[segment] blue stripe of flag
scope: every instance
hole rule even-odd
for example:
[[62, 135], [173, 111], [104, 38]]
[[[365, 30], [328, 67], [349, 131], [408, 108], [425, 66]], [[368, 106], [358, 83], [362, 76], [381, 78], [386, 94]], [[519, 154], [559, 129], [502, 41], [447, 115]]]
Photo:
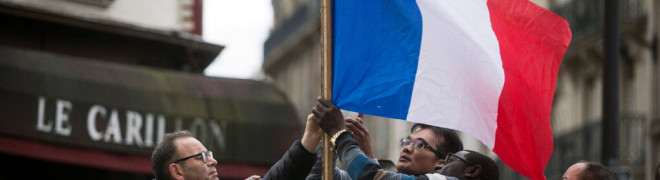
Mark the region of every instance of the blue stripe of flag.
[[333, 81], [333, 103], [342, 109], [373, 115], [401, 119], [405, 119], [407, 115], [416, 73], [422, 35], [422, 17], [415, 0], [334, 0], [333, 15], [333, 50], [334, 54]]

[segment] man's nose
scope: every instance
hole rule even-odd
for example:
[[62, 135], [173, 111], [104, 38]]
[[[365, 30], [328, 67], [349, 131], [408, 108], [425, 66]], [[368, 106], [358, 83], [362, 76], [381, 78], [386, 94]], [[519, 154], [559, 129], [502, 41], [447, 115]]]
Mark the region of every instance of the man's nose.
[[406, 145], [402, 147], [402, 151], [407, 153], [411, 153], [413, 152], [412, 143], [407, 145]]
[[207, 157], [209, 158], [208, 161], [208, 165], [211, 166], [216, 166], [217, 164], [217, 160], [212, 157]]

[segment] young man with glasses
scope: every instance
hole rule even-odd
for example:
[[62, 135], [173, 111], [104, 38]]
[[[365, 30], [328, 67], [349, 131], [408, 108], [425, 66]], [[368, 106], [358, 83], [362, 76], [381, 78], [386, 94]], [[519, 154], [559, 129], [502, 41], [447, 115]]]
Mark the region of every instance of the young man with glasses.
[[[461, 141], [455, 131], [449, 129], [421, 124], [415, 124], [411, 129], [411, 134], [407, 137], [400, 140], [401, 149], [399, 159], [396, 160], [396, 171], [406, 174], [413, 175], [422, 175], [433, 172], [444, 160], [446, 153], [457, 152], [463, 149]], [[345, 120], [346, 128], [356, 140], [359, 138], [365, 139], [369, 139], [368, 134], [360, 122], [360, 116], [357, 121], [349, 118]], [[315, 166], [307, 179], [312, 180], [321, 179], [321, 158], [319, 155]], [[334, 172], [334, 179], [345, 180], [351, 179], [349, 174], [335, 167]], [[360, 150], [371, 152], [370, 147], [363, 144], [359, 144]], [[373, 156], [369, 156], [367, 152], [365, 155], [377, 165], [383, 167], [379, 163], [373, 160]], [[369, 143], [368, 141], [356, 141], [360, 143], [366, 142]], [[350, 127], [351, 124], [357, 127]], [[361, 137], [366, 135], [368, 137]]]
[[207, 150], [201, 142], [194, 138], [190, 132], [186, 131], [178, 131], [172, 133], [166, 134], [162, 141], [158, 145], [152, 153], [152, 166], [154, 173], [155, 179], [171, 180], [169, 179], [184, 180], [219, 180], [216, 168], [217, 162], [213, 157], [213, 153], [209, 150]]
[[[413, 132], [409, 137], [402, 140], [401, 144], [403, 147], [397, 166], [400, 173], [385, 171], [381, 169], [377, 163], [367, 157], [359, 148], [357, 143], [353, 138], [351, 133], [345, 133], [345, 123], [341, 114], [338, 108], [322, 98], [318, 97], [319, 102], [313, 111], [314, 116], [313, 119], [320, 127], [324, 131], [332, 136], [331, 140], [332, 148], [338, 154], [343, 166], [348, 168], [348, 173], [351, 179], [413, 179], [426, 180], [430, 179], [447, 180], [468, 179], [498, 179], [497, 168], [493, 160], [481, 154], [471, 151], [460, 151], [455, 154], [451, 153], [443, 154], [447, 150], [435, 143], [445, 144], [440, 139], [447, 141], [447, 136], [441, 137], [435, 137], [432, 129], [413, 127]], [[435, 167], [438, 171], [434, 172]]]
[[405, 138], [400, 140], [401, 150], [399, 159], [397, 160], [396, 167], [399, 172], [411, 175], [421, 175], [433, 172], [435, 168], [443, 163], [445, 158], [446, 154], [458, 152], [463, 149], [462, 144], [458, 136], [453, 130], [422, 124], [415, 124], [411, 129], [412, 134]]

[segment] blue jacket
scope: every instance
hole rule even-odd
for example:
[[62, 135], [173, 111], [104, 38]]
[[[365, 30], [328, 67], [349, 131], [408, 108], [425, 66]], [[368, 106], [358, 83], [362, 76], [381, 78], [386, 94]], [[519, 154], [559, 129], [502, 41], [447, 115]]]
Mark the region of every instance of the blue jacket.
[[338, 137], [336, 141], [339, 158], [342, 163], [343, 167], [347, 167], [347, 173], [350, 178], [354, 180], [383, 180], [390, 179], [413, 180], [458, 180], [458, 178], [442, 175], [437, 173], [414, 176], [393, 172], [383, 170], [376, 161], [369, 159], [359, 148], [357, 141], [354, 140], [351, 133], [343, 133]]

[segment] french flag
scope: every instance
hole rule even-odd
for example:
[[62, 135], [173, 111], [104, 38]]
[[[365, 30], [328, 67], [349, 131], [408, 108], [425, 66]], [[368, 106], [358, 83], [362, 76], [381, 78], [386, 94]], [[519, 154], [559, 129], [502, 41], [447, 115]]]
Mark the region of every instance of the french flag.
[[472, 135], [495, 152], [503, 162], [521, 174], [532, 179], [545, 179], [543, 172], [553, 150], [551, 126], [549, 121], [556, 79], [561, 60], [571, 40], [571, 34], [568, 23], [557, 15], [526, 0], [333, 0], [333, 103], [342, 109], [373, 115], [398, 119], [455, 129]]

